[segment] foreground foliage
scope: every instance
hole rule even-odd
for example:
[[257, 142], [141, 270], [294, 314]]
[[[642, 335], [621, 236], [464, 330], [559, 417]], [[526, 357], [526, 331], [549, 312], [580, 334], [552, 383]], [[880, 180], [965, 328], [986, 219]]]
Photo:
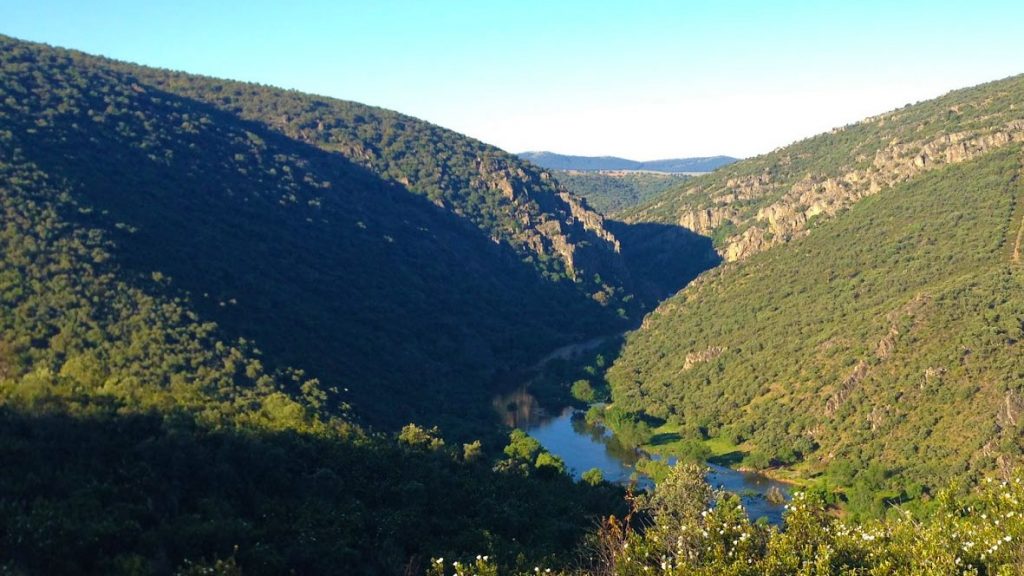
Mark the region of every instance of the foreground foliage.
[[[882, 521], [859, 523], [836, 517], [820, 493], [797, 493], [787, 509], [782, 528], [749, 522], [737, 496], [713, 493], [703, 481], [704, 468], [692, 465], [677, 466], [651, 496], [637, 498], [631, 517], [607, 519], [596, 536], [583, 568], [565, 573], [634, 576], [653, 574], [684, 576], [705, 575], [765, 576], [916, 575], [1018, 575], [1024, 573], [1024, 486], [1020, 474], [1000, 479], [988, 478], [972, 491], [949, 486], [936, 495], [933, 514], [921, 519], [903, 510]], [[452, 572], [459, 575], [498, 573], [494, 559], [481, 558], [462, 564], [435, 558], [428, 573], [435, 576]], [[502, 573], [552, 573], [551, 569], [538, 566], [534, 571], [509, 570]]]
[[[643, 531], [622, 531], [621, 549], [614, 553], [614, 574], [654, 574], [813, 575], [865, 574], [876, 575], [967, 574], [1020, 574], [1024, 561], [1024, 488], [1018, 475], [1010, 481], [988, 481], [970, 495], [949, 487], [937, 495], [934, 512], [924, 519], [917, 519], [907, 512], [896, 513], [884, 521], [853, 523], [833, 516], [820, 493], [797, 493], [787, 508], [782, 529], [749, 523], [737, 497], [719, 495], [712, 506], [679, 513], [680, 508], [653, 510], [653, 525]], [[683, 485], [696, 483], [702, 471], [697, 467], [673, 470], [671, 479], [690, 477]]]

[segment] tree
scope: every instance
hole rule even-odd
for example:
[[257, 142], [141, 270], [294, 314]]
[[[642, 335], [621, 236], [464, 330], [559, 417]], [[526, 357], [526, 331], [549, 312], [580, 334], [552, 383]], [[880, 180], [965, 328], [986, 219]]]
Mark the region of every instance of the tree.
[[574, 382], [571, 388], [571, 393], [574, 398], [582, 402], [589, 404], [594, 402], [596, 398], [595, 390], [589, 381], [584, 379], [581, 379]]
[[702, 516], [711, 506], [715, 494], [705, 478], [708, 469], [704, 466], [690, 463], [678, 463], [671, 468], [667, 477], [658, 484], [656, 489], [643, 503], [643, 509], [652, 516], [659, 529], [664, 531], [667, 542], [675, 542], [684, 538], [687, 526], [694, 526], [701, 522]]
[[590, 485], [595, 486], [600, 484], [604, 481], [603, 474], [600, 468], [595, 467], [584, 472], [581, 477], [582, 481]]
[[482, 446], [480, 440], [476, 440], [470, 443], [463, 444], [463, 458], [465, 462], [473, 462], [478, 460], [483, 457]]
[[537, 457], [535, 463], [537, 470], [543, 474], [551, 476], [560, 475], [566, 473], [566, 466], [564, 462], [561, 458], [546, 451], [542, 451]]
[[399, 442], [415, 448], [435, 450], [439, 449], [444, 446], [444, 442], [437, 427], [427, 430], [415, 424], [411, 423], [403, 427], [398, 437]]
[[541, 444], [522, 430], [517, 429], [510, 432], [510, 442], [504, 449], [504, 453], [511, 459], [532, 463], [536, 461], [537, 455], [541, 452], [542, 448]]

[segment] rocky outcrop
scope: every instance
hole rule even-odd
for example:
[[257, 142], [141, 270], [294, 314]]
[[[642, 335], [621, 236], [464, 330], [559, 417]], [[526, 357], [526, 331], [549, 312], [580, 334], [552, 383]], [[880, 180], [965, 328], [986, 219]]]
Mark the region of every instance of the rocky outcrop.
[[736, 217], [736, 211], [729, 208], [705, 208], [692, 211], [684, 212], [679, 219], [678, 224], [684, 227], [704, 235], [710, 235], [715, 229]]
[[562, 261], [568, 274], [575, 277], [579, 269], [619, 275], [624, 268], [620, 261], [620, 243], [612, 233], [605, 228], [603, 217], [587, 207], [584, 201], [560, 187], [548, 172], [527, 170], [509, 157], [509, 159], [487, 158], [478, 161], [479, 178], [476, 184], [498, 192], [509, 205], [520, 227], [501, 238], [540, 255], [554, 256]]
[[[726, 180], [723, 187], [712, 190], [693, 188], [683, 194], [705, 194], [709, 198], [700, 206], [681, 210], [678, 224], [708, 237], [729, 222], [739, 231], [727, 237], [718, 249], [727, 261], [740, 260], [770, 247], [805, 235], [815, 219], [830, 218], [862, 199], [909, 180], [922, 173], [947, 165], [968, 161], [996, 149], [1024, 140], [1024, 119], [1016, 119], [990, 129], [967, 130], [943, 134], [929, 139], [905, 141], [893, 139], [873, 152], [862, 153], [855, 160], [864, 167], [846, 170], [838, 176], [808, 173], [790, 185], [784, 186], [767, 170], [757, 175]], [[764, 204], [754, 212], [745, 211], [738, 206], [752, 201]], [[784, 167], [792, 162], [789, 156], [782, 156], [775, 164]], [[886, 117], [869, 120], [883, 125]]]
[[[875, 357], [880, 363], [886, 360], [892, 355], [903, 332], [901, 326], [906, 318], [910, 317], [911, 327], [917, 322], [920, 311], [930, 300], [929, 296], [923, 293], [917, 295], [905, 304], [889, 312], [886, 317], [889, 327], [876, 346], [874, 352]], [[823, 413], [828, 418], [832, 418], [857, 387], [871, 372], [872, 364], [863, 359], [858, 361], [847, 377], [840, 384], [826, 401]], [[873, 432], [880, 426], [885, 416], [889, 411], [889, 407], [881, 408], [876, 406], [869, 417]], [[926, 383], [945, 375], [945, 369], [938, 370], [930, 368], [925, 371]]]
[[[564, 190], [560, 190], [559, 197], [569, 207], [570, 213], [573, 219], [581, 224], [585, 230], [592, 232], [594, 235], [608, 243], [611, 248], [617, 253], [621, 251], [621, 247], [619, 242], [613, 234], [605, 228], [603, 216], [587, 207], [582, 199], [575, 196]], [[546, 172], [541, 176], [549, 176]]]
[[688, 353], [685, 358], [683, 368], [684, 371], [689, 370], [698, 364], [709, 362], [717, 358], [726, 351], [726, 348], [718, 346], [711, 346], [700, 351]]
[[1005, 393], [1003, 404], [999, 411], [996, 421], [998, 425], [1003, 428], [1010, 427], [1015, 427], [1020, 423], [1024, 409], [1024, 400], [1018, 392], [1012, 390]]
[[866, 361], [860, 360], [854, 367], [838, 388], [827, 400], [824, 410], [824, 416], [827, 418], [832, 418], [851, 395], [859, 383], [868, 375], [870, 368]]

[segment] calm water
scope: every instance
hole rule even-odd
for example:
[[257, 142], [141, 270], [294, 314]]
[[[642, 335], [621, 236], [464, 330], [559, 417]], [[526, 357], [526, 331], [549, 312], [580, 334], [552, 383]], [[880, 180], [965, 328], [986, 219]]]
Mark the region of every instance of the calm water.
[[[639, 456], [635, 450], [623, 448], [603, 427], [595, 429], [586, 425], [582, 412], [568, 408], [556, 416], [546, 415], [527, 394], [520, 392], [519, 398], [503, 397], [494, 404], [506, 406], [511, 402], [526, 409], [522, 414], [510, 414], [510, 424], [524, 429], [550, 452], [562, 458], [577, 479], [584, 471], [599, 467], [607, 481], [627, 484], [635, 472], [633, 468]], [[741, 472], [709, 463], [708, 481], [711, 485], [740, 495], [752, 520], [764, 517], [773, 524], [780, 524], [784, 505], [771, 503], [764, 497], [772, 487], [778, 488], [789, 499], [789, 486], [759, 474]], [[654, 485], [650, 478], [640, 476], [637, 480], [638, 486], [645, 488]], [[674, 464], [674, 459], [669, 459], [668, 464]]]

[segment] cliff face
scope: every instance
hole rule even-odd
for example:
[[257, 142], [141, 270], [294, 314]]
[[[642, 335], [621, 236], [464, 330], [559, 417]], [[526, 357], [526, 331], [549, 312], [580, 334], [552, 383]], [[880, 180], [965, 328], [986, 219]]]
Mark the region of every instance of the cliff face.
[[964, 162], [1024, 139], [1023, 79], [1018, 77], [975, 88], [954, 92], [935, 101], [887, 113], [796, 144], [761, 157], [739, 163], [693, 181], [628, 214], [629, 221], [673, 222], [704, 235], [715, 237], [718, 249], [726, 261], [736, 261], [806, 234], [818, 222], [835, 216], [860, 200], [943, 166]]
[[[758, 210], [748, 228], [741, 233], [727, 237], [721, 248], [726, 261], [739, 260], [767, 248], [806, 234], [809, 222], [816, 217], [832, 217], [861, 199], [911, 179], [924, 172], [965, 161], [1015, 142], [1024, 141], [1024, 120], [1014, 120], [1002, 126], [986, 130], [966, 131], [944, 134], [929, 140], [906, 142], [895, 140], [876, 152], [869, 166], [844, 173], [836, 178], [809, 174], [787, 188], [781, 198]], [[680, 225], [709, 235], [725, 221], [740, 220], [740, 213], [728, 206], [736, 199], [754, 199], [766, 197], [783, 187], [774, 183], [769, 174], [741, 182], [730, 180], [726, 183], [725, 208], [711, 208], [684, 213], [679, 220]]]
[[552, 256], [562, 261], [569, 276], [575, 279], [582, 270], [602, 273], [623, 280], [619, 241], [604, 225], [603, 217], [588, 207], [583, 199], [576, 197], [560, 186], [550, 173], [518, 161], [507, 155], [477, 162], [480, 177], [473, 180], [473, 185], [498, 193], [508, 204], [511, 218], [521, 225], [512, 230], [496, 231], [493, 237], [496, 241], [504, 240], [540, 256]]

